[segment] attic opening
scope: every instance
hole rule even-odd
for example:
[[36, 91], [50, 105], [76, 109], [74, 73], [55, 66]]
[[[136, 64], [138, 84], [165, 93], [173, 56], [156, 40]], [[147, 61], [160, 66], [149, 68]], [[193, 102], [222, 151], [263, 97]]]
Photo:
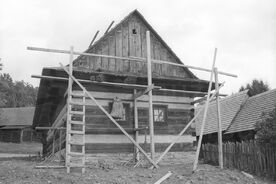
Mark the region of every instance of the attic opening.
[[136, 29], [132, 29], [132, 34], [137, 34], [137, 30]]

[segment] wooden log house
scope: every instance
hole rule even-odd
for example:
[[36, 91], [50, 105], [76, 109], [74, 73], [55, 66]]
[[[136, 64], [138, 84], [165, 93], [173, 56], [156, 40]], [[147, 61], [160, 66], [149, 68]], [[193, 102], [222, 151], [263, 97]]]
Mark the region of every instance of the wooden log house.
[[[119, 98], [123, 104], [123, 116], [118, 122], [127, 132], [134, 136], [135, 132], [139, 131], [138, 141], [141, 146], [147, 150], [149, 149], [149, 136], [146, 137], [144, 128], [148, 126], [148, 96], [144, 95], [137, 100], [138, 116], [138, 130], [134, 125], [134, 91], [138, 92], [142, 90], [138, 85], [147, 85], [147, 62], [99, 57], [78, 56], [73, 63], [73, 75], [78, 79], [87, 80], [85, 81], [80, 81], [83, 85], [100, 103], [109, 112], [111, 112], [114, 98]], [[155, 147], [156, 151], [163, 151], [172, 140], [185, 126], [189, 121], [193, 115], [193, 106], [191, 103], [194, 97], [203, 96], [208, 87], [208, 81], [198, 79], [193, 73], [186, 68], [167, 64], [158, 64], [154, 63], [152, 66], [152, 81], [154, 85], [162, 88], [164, 90], [153, 90], [153, 106]], [[176, 55], [138, 11], [134, 10], [118, 24], [112, 29], [106, 33], [84, 52], [106, 55], [128, 57], [133, 58], [138, 57], [146, 58], [146, 30], [151, 31], [151, 59], [168, 61], [172, 63], [183, 64]], [[47, 77], [41, 77], [35, 113], [33, 123], [33, 127], [66, 127], [66, 121], [67, 82], [68, 76], [62, 68], [57, 67], [43, 68], [42, 75], [45, 76], [60, 77], [60, 79]], [[122, 133], [91, 100], [87, 100], [88, 106], [86, 106], [85, 115], [85, 145], [86, 153], [94, 153], [105, 152], [103, 153], [133, 152], [134, 146]], [[54, 150], [59, 150], [60, 147], [64, 148], [65, 134], [65, 130], [48, 130], [43, 132], [43, 153], [47, 155]], [[190, 149], [195, 138], [191, 133], [191, 129], [173, 146], [172, 151], [181, 151]], [[81, 93], [79, 87], [74, 84], [73, 89], [74, 94]], [[195, 91], [195, 93], [189, 93], [177, 92], [177, 90], [182, 90]], [[124, 84], [132, 84], [125, 87]], [[119, 85], [112, 85], [115, 83]]]

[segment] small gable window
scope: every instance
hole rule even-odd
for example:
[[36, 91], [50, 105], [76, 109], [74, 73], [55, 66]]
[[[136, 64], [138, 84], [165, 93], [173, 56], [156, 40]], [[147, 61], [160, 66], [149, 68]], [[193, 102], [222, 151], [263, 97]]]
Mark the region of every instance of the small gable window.
[[136, 29], [132, 29], [132, 34], [137, 34], [137, 30]]

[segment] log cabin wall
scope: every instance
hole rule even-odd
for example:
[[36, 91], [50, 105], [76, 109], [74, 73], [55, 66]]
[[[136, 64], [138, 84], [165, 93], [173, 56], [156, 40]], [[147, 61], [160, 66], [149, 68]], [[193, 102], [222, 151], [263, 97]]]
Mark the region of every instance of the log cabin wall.
[[[127, 138], [98, 107], [93, 102], [91, 99], [87, 98], [86, 103], [90, 104], [86, 108], [86, 153], [108, 153], [133, 152], [133, 145]], [[193, 98], [182, 96], [176, 96], [172, 93], [161, 94], [157, 92], [153, 92], [153, 99], [154, 109], [159, 108], [164, 109], [164, 122], [154, 122], [155, 129], [156, 151], [158, 152], [164, 150], [178, 133], [187, 125], [193, 114], [191, 112], [192, 105], [189, 105]], [[126, 110], [126, 120], [118, 120], [118, 122], [130, 135], [134, 135], [133, 129], [134, 125], [133, 98], [133, 89], [126, 89], [115, 87], [111, 87], [85, 84], [86, 89], [89, 90], [93, 97], [109, 112], [111, 111], [111, 106], [115, 97], [119, 97], [121, 99]], [[54, 134], [52, 130], [47, 133], [47, 143], [44, 148], [45, 154], [50, 154], [53, 150], [58, 151], [61, 143], [62, 149], [65, 147], [65, 131], [62, 131], [61, 141], [60, 139], [58, 129]], [[139, 127], [148, 127], [148, 98], [146, 94], [138, 99], [138, 115]], [[195, 139], [191, 134], [192, 130], [190, 128], [182, 137], [178, 143], [172, 148], [172, 151], [177, 151], [190, 150]], [[64, 97], [56, 109], [54, 123], [51, 125], [55, 127], [59, 123], [58, 127], [63, 127], [66, 125], [65, 120], [61, 118], [66, 104], [65, 103]], [[147, 131], [146, 145], [145, 142], [145, 131], [143, 130], [139, 132], [139, 136], [138, 141], [145, 150], [149, 150], [149, 136]], [[74, 93], [82, 93], [75, 85], [74, 87]], [[76, 98], [74, 101], [78, 101]], [[53, 141], [55, 146], [53, 147]]]
[[[88, 97], [86, 101], [90, 106], [86, 106], [86, 151], [87, 153], [126, 152], [133, 152], [133, 145], [127, 138], [99, 108]], [[156, 151], [163, 151], [173, 139], [188, 123], [192, 116], [191, 109], [193, 106], [189, 105], [193, 98], [175, 96], [154, 94], [153, 97], [154, 110], [160, 108], [164, 110], [164, 122], [154, 122], [155, 129]], [[121, 99], [125, 109], [126, 114], [124, 120], [120, 120], [116, 121], [124, 128], [127, 129], [131, 136], [135, 133], [130, 130], [134, 128], [133, 95], [133, 90], [110, 87], [90, 86], [86, 86], [92, 95], [108, 112], [111, 112], [112, 103], [114, 98], [117, 97]], [[141, 96], [138, 101], [138, 115], [139, 127], [148, 127], [148, 99], [147, 95]], [[189, 150], [192, 148], [192, 144], [195, 139], [191, 134], [191, 128], [182, 137], [172, 150], [177, 151]], [[144, 131], [140, 131], [138, 141], [145, 149], [149, 149], [149, 134], [147, 136], [145, 145], [145, 135]], [[81, 93], [81, 91], [74, 90], [74, 93]], [[93, 89], [96, 91], [91, 91]]]

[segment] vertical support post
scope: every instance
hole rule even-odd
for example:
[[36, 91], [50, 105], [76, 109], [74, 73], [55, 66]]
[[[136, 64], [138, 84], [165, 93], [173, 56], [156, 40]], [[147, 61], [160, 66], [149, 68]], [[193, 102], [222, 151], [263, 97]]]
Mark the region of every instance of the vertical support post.
[[61, 153], [62, 141], [61, 136], [62, 138], [62, 129], [59, 129], [59, 160], [61, 164], [62, 160], [62, 154]]
[[[83, 105], [83, 109], [81, 110], [83, 110], [83, 114], [84, 114], [82, 118], [83, 125], [82, 129], [83, 127], [84, 134], [82, 138], [83, 138], [84, 147], [83, 145], [82, 147], [82, 152], [84, 155], [82, 158], [82, 164], [85, 165], [85, 131], [86, 127], [85, 125], [86, 117], [85, 115], [86, 111], [86, 107], [87, 106]], [[83, 96], [82, 101], [84, 105], [86, 101], [86, 95], [84, 90], [83, 92]], [[83, 174], [84, 172], [85, 174], [85, 167], [84, 167], [81, 169]]]
[[204, 111], [203, 119], [201, 127], [200, 135], [199, 137], [197, 149], [196, 154], [196, 156], [193, 167], [193, 171], [194, 171], [198, 168], [197, 167], [199, 156], [200, 151], [201, 147], [203, 134], [206, 121], [207, 114], [210, 98], [210, 94], [212, 86], [213, 74], [215, 65], [217, 50], [217, 48], [215, 48], [215, 50], [213, 60], [212, 69], [210, 77], [209, 85], [208, 90], [207, 99]]
[[222, 170], [223, 168], [223, 160], [222, 143], [222, 138], [221, 121], [220, 105], [219, 98], [219, 94], [218, 77], [218, 71], [216, 67], [214, 68], [215, 80], [215, 88], [217, 93], [216, 95], [217, 99], [216, 97], [217, 110], [217, 114], [218, 120], [217, 118], [218, 124], [218, 150], [219, 156], [218, 161], [219, 159], [219, 165]]
[[69, 142], [70, 138], [71, 134], [70, 136], [69, 132], [71, 129], [71, 122], [70, 124], [71, 119], [70, 110], [71, 112], [70, 103], [72, 96], [71, 97], [72, 91], [72, 87], [73, 81], [71, 77], [69, 76], [73, 74], [72, 66], [73, 60], [73, 46], [70, 47], [69, 64], [69, 71], [70, 75], [67, 77], [69, 77], [68, 82], [68, 90], [67, 107], [67, 115], [66, 138], [66, 156], [65, 160], [66, 160], [67, 173], [70, 173], [69, 161], [69, 157], [68, 155], [71, 149], [70, 146]]
[[[138, 127], [138, 115], [137, 100], [138, 99], [134, 98], [134, 106], [133, 104], [134, 112], [134, 128], [137, 129]], [[139, 161], [139, 150], [135, 145], [134, 150], [134, 160], [135, 162]], [[138, 139], [139, 135], [139, 131], [136, 130], [135, 132], [135, 136], [134, 137], [135, 141], [139, 144]], [[134, 97], [137, 92], [136, 88], [135, 90], [134, 88]]]
[[20, 141], [19, 139], [20, 143], [23, 142], [23, 134], [24, 130], [23, 128], [21, 132], [20, 130]]
[[53, 132], [53, 136], [52, 147], [52, 156], [56, 155], [55, 154], [55, 134], [56, 130], [54, 128]]
[[[151, 159], [154, 160], [155, 149], [154, 142], [154, 133], [153, 116], [153, 108], [152, 95], [152, 91], [151, 89], [148, 93], [149, 103], [149, 120], [150, 144]], [[150, 37], [150, 33], [148, 30], [146, 33], [147, 52], [147, 72], [148, 82], [148, 86], [151, 86], [152, 84], [152, 70], [151, 53], [151, 48]]]

